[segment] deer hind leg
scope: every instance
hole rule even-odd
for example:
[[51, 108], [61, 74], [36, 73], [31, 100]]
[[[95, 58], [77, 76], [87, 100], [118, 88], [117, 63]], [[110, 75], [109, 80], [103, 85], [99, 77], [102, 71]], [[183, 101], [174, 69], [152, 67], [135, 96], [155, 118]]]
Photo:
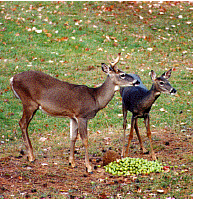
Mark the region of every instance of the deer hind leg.
[[75, 147], [75, 143], [77, 138], [78, 132], [78, 125], [77, 120], [72, 118], [71, 120], [70, 118], [70, 138], [71, 142], [70, 143], [70, 152], [69, 161], [69, 165], [72, 165], [70, 166], [75, 167], [74, 153]]
[[125, 157], [127, 157], [129, 152], [129, 148], [131, 141], [133, 138], [133, 132], [135, 121], [134, 117], [132, 114], [131, 123], [131, 127], [128, 141], [127, 147], [125, 153]]
[[140, 149], [141, 149], [143, 153], [147, 153], [148, 151], [144, 148], [141, 136], [140, 135], [138, 127], [138, 118], [136, 118], [135, 121], [135, 127], [134, 125], [135, 129], [140, 145]]
[[32, 102], [32, 104], [27, 105], [23, 105], [23, 114], [21, 120], [19, 121], [19, 125], [21, 129], [22, 133], [22, 135], [25, 145], [27, 152], [28, 160], [32, 162], [36, 159], [35, 158], [33, 154], [33, 150], [31, 142], [29, 138], [28, 132], [28, 128], [29, 124], [35, 113], [38, 108], [38, 104]]
[[144, 119], [147, 132], [147, 136], [148, 136], [150, 142], [151, 154], [153, 160], [156, 160], [156, 156], [153, 150], [153, 147], [151, 138], [150, 123], [149, 115], [147, 115]]
[[87, 120], [82, 118], [80, 119], [78, 119], [78, 128], [82, 142], [84, 146], [85, 150], [85, 162], [87, 170], [90, 173], [92, 173], [92, 167], [89, 161], [88, 148], [88, 142], [87, 127]]
[[125, 145], [126, 134], [125, 130], [126, 132], [127, 120], [127, 110], [124, 106], [124, 104], [122, 104], [123, 116], [123, 140], [122, 155], [120, 156], [125, 157]]

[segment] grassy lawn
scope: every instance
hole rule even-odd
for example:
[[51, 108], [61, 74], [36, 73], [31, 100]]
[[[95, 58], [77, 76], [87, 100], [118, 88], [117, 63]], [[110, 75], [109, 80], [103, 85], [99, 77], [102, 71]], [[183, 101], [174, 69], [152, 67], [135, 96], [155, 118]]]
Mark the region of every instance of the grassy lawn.
[[[176, 198], [192, 198], [193, 191], [192, 187], [193, 165], [192, 145], [193, 137], [193, 3], [187, 2], [93, 2], [0, 2], [0, 154], [1, 161], [0, 170], [0, 197], [18, 197], [27, 196], [32, 198], [53, 196], [60, 198], [76, 196], [80, 198]], [[72, 170], [68, 165], [69, 133], [69, 119], [53, 118], [38, 111], [29, 126], [29, 133], [37, 160], [35, 164], [28, 163], [23, 155], [19, 160], [20, 152], [24, 147], [18, 122], [22, 115], [22, 106], [20, 101], [14, 97], [9, 84], [9, 80], [13, 75], [26, 70], [36, 70], [44, 72], [57, 78], [71, 83], [82, 84], [92, 87], [100, 85], [107, 78], [101, 70], [101, 62], [107, 63], [106, 55], [115, 55], [119, 52], [123, 52], [118, 67], [128, 73], [137, 73], [148, 88], [153, 84], [148, 73], [152, 70], [159, 76], [168, 69], [173, 69], [170, 81], [171, 85], [178, 91], [177, 96], [161, 95], [152, 107], [151, 114], [151, 129], [153, 133], [154, 149], [160, 161], [167, 165], [171, 166], [170, 172], [145, 176], [140, 175], [135, 178], [114, 177], [104, 172], [96, 172], [91, 176], [84, 173], [84, 153], [80, 138], [76, 145], [77, 152], [76, 156], [79, 169]], [[102, 157], [102, 150], [113, 149], [121, 153], [122, 144], [121, 140], [122, 136], [121, 98], [118, 91], [107, 107], [99, 112], [96, 117], [89, 122], [89, 151], [91, 156]], [[136, 135], [134, 145], [129, 153], [131, 157], [142, 157], [150, 159], [150, 155], [144, 155], [140, 153]], [[145, 131], [143, 121], [139, 120], [139, 126], [147, 149], [149, 144]], [[107, 137], [111, 138], [109, 145], [104, 141]], [[42, 136], [48, 139], [43, 142], [39, 140]], [[49, 163], [45, 168], [40, 164], [45, 162]], [[128, 124], [132, 114], [128, 113]], [[170, 142], [169, 146], [164, 145], [166, 141]], [[160, 193], [156, 190], [164, 190], [164, 193]], [[31, 166], [31, 170], [23, 169]]]

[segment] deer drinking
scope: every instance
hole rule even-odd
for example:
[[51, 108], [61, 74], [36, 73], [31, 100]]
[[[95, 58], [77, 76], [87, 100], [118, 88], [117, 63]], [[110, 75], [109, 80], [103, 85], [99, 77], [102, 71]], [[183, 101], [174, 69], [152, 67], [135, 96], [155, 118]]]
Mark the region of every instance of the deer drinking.
[[[139, 76], [135, 74], [131, 75], [140, 82], [140, 85], [136, 87], [130, 87], [120, 88], [120, 93], [122, 97], [123, 122], [124, 137], [123, 140], [122, 156], [124, 157], [128, 156], [128, 154], [130, 143], [133, 137], [134, 128], [139, 139], [140, 147], [141, 148], [143, 153], [145, 153], [148, 151], [144, 148], [141, 137], [139, 133], [138, 124], [138, 118], [144, 118], [144, 120], [147, 132], [147, 135], [149, 139], [150, 142], [151, 154], [154, 161], [156, 158], [155, 153], [154, 153], [152, 144], [150, 126], [150, 121], [149, 113], [151, 109], [152, 104], [157, 100], [161, 93], [171, 94], [175, 94], [176, 90], [172, 87], [168, 81], [171, 75], [171, 70], [168, 71], [164, 73], [160, 77], [156, 77], [156, 74], [152, 69], [151, 74], [151, 78], [153, 83], [151, 89], [149, 90], [145, 87], [141, 80]], [[131, 125], [129, 137], [128, 142], [128, 144], [125, 151], [125, 139], [126, 135], [125, 134], [127, 122], [127, 113], [128, 111], [132, 112]]]
[[23, 115], [19, 122], [29, 161], [34, 161], [33, 149], [28, 134], [28, 126], [31, 120], [38, 109], [42, 109], [46, 113], [52, 116], [70, 117], [70, 149], [69, 164], [73, 167], [75, 167], [74, 155], [75, 143], [79, 132], [85, 151], [85, 163], [88, 172], [92, 172], [92, 167], [89, 161], [88, 151], [87, 120], [94, 118], [98, 111], [104, 108], [114, 96], [115, 91], [119, 89], [119, 86], [134, 86], [140, 82], [130, 75], [129, 75], [118, 69], [116, 65], [119, 61], [120, 57], [120, 52], [117, 58], [112, 62], [108, 60], [110, 63], [110, 67], [103, 63], [102, 64], [102, 71], [106, 73], [107, 77], [104, 83], [100, 87], [94, 88], [90, 88], [84, 85], [78, 85], [58, 80], [44, 73], [36, 71], [28, 71], [20, 73], [12, 77], [10, 81], [12, 89], [17, 98], [21, 100], [23, 107]]

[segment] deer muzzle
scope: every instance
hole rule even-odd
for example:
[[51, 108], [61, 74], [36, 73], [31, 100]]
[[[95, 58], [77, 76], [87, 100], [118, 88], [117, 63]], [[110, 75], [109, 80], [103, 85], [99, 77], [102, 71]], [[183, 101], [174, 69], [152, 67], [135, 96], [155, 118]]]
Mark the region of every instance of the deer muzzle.
[[177, 92], [178, 91], [174, 88], [171, 88], [170, 93], [171, 95], [175, 95]]
[[139, 86], [140, 82], [139, 81], [135, 79], [133, 82], [133, 86]]

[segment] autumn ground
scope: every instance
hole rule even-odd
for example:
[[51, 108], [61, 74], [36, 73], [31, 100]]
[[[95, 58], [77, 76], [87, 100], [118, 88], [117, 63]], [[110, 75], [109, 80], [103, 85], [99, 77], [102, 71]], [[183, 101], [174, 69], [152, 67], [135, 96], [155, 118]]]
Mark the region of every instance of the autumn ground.
[[[0, 69], [0, 198], [142, 198], [193, 198], [193, 192], [193, 97], [193, 34], [193, 4], [188, 2], [38, 2], [0, 2], [0, 46], [1, 52]], [[159, 75], [172, 67], [170, 82], [179, 93], [175, 97], [162, 95], [151, 109], [151, 126], [154, 149], [159, 161], [168, 166], [169, 170], [163, 173], [125, 177], [113, 176], [105, 172], [100, 162], [104, 152], [111, 149], [121, 154], [122, 121], [121, 98], [118, 92], [107, 107], [99, 112], [95, 118], [89, 122], [89, 152], [92, 163], [96, 166], [93, 175], [89, 174], [85, 171], [84, 158], [84, 150], [79, 138], [76, 144], [76, 158], [77, 168], [72, 169], [68, 164], [69, 150], [69, 119], [47, 117], [38, 110], [29, 127], [29, 132], [36, 158], [35, 163], [30, 163], [26, 160], [25, 149], [18, 124], [22, 111], [21, 102], [14, 97], [9, 85], [9, 79], [15, 74], [27, 70], [39, 70], [63, 80], [93, 87], [102, 83], [106, 78], [101, 70], [100, 63], [106, 62], [106, 54], [116, 54], [122, 51], [122, 58], [118, 66], [127, 73], [136, 73], [140, 75], [145, 85], [150, 89], [151, 83], [149, 72], [153, 69]], [[139, 145], [136, 135], [131, 143], [130, 156], [151, 159], [149, 154], [142, 154], [139, 149]], [[146, 137], [143, 123], [141, 119], [139, 124], [145, 146], [149, 150], [149, 143]], [[130, 123], [130, 113], [127, 119]]]

